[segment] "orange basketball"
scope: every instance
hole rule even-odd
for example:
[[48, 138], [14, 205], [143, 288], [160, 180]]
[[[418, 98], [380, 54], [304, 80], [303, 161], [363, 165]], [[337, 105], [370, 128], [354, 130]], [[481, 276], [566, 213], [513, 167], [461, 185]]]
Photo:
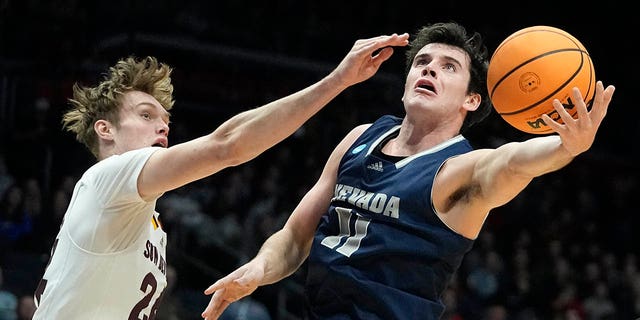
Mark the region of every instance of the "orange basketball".
[[548, 26], [532, 26], [513, 33], [500, 44], [491, 57], [487, 77], [487, 85], [490, 97], [496, 111], [512, 126], [522, 131], [534, 134], [545, 134], [552, 133], [552, 129], [542, 120], [541, 115], [546, 113], [554, 120], [562, 122], [551, 102], [557, 98], [572, 117], [577, 114], [571, 88], [578, 87], [589, 107], [595, 92], [595, 75], [594, 68], [590, 55], [580, 41], [567, 32], [557, 28]]

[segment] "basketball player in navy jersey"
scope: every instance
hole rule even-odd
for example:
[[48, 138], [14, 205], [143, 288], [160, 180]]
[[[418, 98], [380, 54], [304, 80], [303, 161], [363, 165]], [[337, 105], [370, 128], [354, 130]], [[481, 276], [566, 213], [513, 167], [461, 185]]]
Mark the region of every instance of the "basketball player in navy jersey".
[[391, 56], [394, 46], [408, 45], [408, 34], [393, 35], [365, 40], [358, 43], [329, 75], [307, 88], [261, 107], [243, 112], [226, 121], [210, 134], [169, 147], [169, 111], [174, 103], [170, 76], [171, 68], [151, 57], [139, 60], [133, 57], [120, 60], [109, 71], [104, 80], [94, 87], [75, 86], [71, 110], [64, 114], [63, 123], [92, 153], [98, 161], [84, 173], [76, 185], [58, 235], [53, 244], [52, 255], [35, 294], [37, 309], [33, 319], [154, 319], [166, 284], [166, 237], [155, 210], [156, 201], [164, 193], [213, 174], [225, 168], [246, 162], [290, 135], [344, 89], [374, 75], [381, 64]]
[[308, 269], [305, 287], [309, 319], [440, 319], [444, 310], [441, 295], [466, 254], [471, 248], [491, 210], [510, 201], [536, 177], [560, 169], [591, 147], [615, 89], [598, 82], [592, 107], [589, 111], [577, 88], [572, 91], [579, 117], [573, 120], [557, 100], [552, 103], [565, 124], [558, 123], [545, 115], [544, 120], [557, 134], [532, 138], [523, 142], [505, 144], [495, 149], [473, 149], [461, 133], [486, 116], [491, 107], [486, 87], [487, 51], [478, 33], [469, 33], [457, 23], [439, 23], [423, 27], [411, 42], [407, 54], [406, 83], [402, 99], [406, 114], [403, 118], [383, 116], [373, 123], [357, 126], [337, 146], [329, 158], [318, 181], [302, 199], [282, 229], [268, 238], [254, 258], [205, 290], [205, 294], [213, 294], [202, 316], [209, 320], [218, 318], [230, 303], [250, 294], [260, 286], [274, 283], [292, 274], [308, 258]]

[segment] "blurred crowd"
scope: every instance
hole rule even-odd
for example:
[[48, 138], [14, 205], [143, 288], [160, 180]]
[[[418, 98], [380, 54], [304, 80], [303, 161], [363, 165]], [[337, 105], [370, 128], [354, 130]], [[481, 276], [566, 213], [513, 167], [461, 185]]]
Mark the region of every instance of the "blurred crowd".
[[[87, 4], [71, 0], [41, 4], [36, 1], [13, 2], [0, 0], [0, 320], [29, 319], [34, 309], [32, 294], [46, 265], [51, 247], [77, 179], [94, 161], [73, 136], [61, 130], [60, 119], [75, 81], [92, 85], [109, 64], [129, 53], [154, 55], [175, 67], [173, 78], [177, 103], [172, 113], [171, 145], [204, 134], [235, 113], [296, 91], [327, 73], [357, 37], [386, 32], [392, 27], [414, 27], [393, 14], [393, 6], [382, 2], [364, 11], [371, 24], [360, 23], [345, 31], [343, 24], [327, 23], [326, 8], [314, 3], [300, 4], [297, 12], [288, 11], [293, 2], [256, 5], [241, 2], [163, 1], [155, 8], [142, 1], [121, 1]], [[640, 318], [640, 242], [636, 197], [640, 190], [638, 147], [628, 144], [640, 137], [638, 126], [620, 126], [626, 114], [614, 110], [625, 103], [618, 91], [594, 148], [574, 160], [567, 168], [535, 180], [516, 200], [491, 212], [484, 229], [442, 298], [447, 306], [443, 320], [623, 320]], [[253, 257], [265, 238], [281, 227], [291, 211], [319, 175], [327, 156], [347, 130], [357, 124], [371, 121], [384, 113], [402, 115], [401, 97], [403, 56], [393, 57], [374, 78], [343, 93], [291, 137], [249, 163], [222, 172], [169, 193], [157, 201], [162, 223], [168, 234], [169, 286], [158, 319], [197, 319], [210, 299], [201, 292], [218, 278]], [[260, 288], [250, 297], [232, 305], [222, 319], [286, 320], [302, 318], [305, 265], [283, 282]], [[526, 138], [495, 115], [466, 135], [478, 147], [495, 147], [505, 142]], [[283, 19], [263, 24], [259, 12], [279, 9]], [[343, 3], [346, 8], [330, 18], [342, 22], [355, 4]], [[493, 27], [479, 24], [494, 42], [502, 37]], [[157, 19], [143, 19], [142, 12]], [[99, 13], [111, 20], [98, 19]]]

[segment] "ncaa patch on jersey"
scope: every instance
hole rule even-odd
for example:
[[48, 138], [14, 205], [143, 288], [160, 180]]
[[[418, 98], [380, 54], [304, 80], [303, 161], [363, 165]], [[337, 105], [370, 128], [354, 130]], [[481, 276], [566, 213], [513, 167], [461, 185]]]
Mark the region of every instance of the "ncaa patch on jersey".
[[352, 150], [352, 154], [356, 154], [360, 152], [368, 146], [365, 144], [363, 144], [358, 146]]

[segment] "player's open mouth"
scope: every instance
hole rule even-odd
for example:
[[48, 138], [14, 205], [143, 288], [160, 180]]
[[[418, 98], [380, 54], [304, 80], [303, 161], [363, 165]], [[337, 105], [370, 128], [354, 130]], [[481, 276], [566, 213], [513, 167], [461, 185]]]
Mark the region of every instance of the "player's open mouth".
[[416, 85], [416, 89], [422, 89], [430, 91], [434, 93], [436, 93], [435, 86], [429, 81], [424, 80], [420, 80]]
[[158, 137], [154, 142], [153, 147], [160, 147], [164, 148], [168, 147], [168, 139], [164, 137]]

